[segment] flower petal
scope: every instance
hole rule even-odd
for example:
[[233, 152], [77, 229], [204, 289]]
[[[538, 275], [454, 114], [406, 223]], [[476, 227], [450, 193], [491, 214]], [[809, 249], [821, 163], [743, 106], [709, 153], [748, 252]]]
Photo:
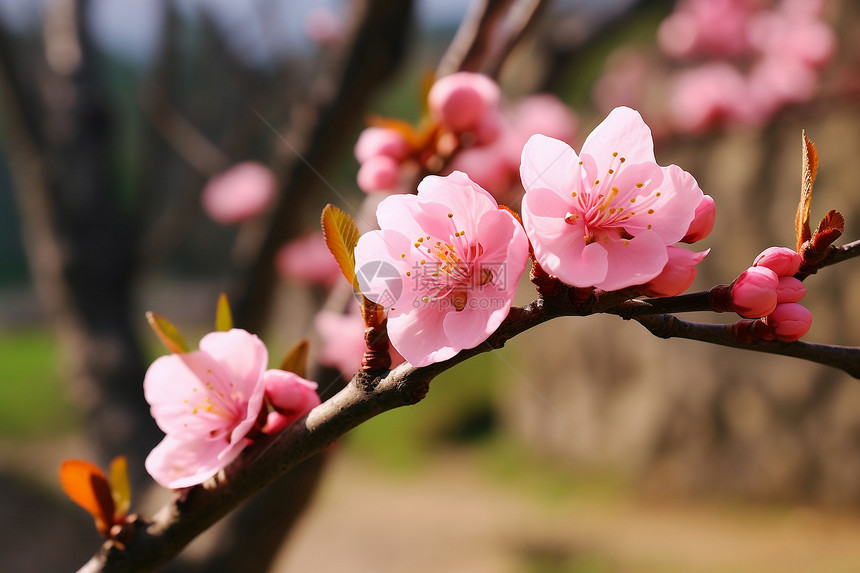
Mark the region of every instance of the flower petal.
[[611, 291], [645, 283], [659, 275], [668, 261], [668, 255], [667, 248], [660, 236], [654, 231], [645, 230], [632, 239], [622, 239], [603, 241], [599, 244], [606, 250], [608, 261], [608, 266], [605, 278], [594, 286], [607, 291]]
[[146, 469], [156, 482], [166, 488], [175, 489], [194, 486], [203, 482], [214, 475], [221, 469], [234, 460], [249, 441], [244, 440], [238, 444], [228, 444], [224, 439], [212, 440], [204, 439], [184, 440], [168, 435], [160, 444], [155, 447], [146, 459], [145, 464]]
[[415, 366], [424, 366], [447, 359], [455, 355], [459, 351], [450, 345], [448, 338], [443, 328], [444, 312], [440, 312], [438, 305], [432, 305], [411, 309], [410, 312], [397, 312], [390, 314], [388, 320], [390, 341], [400, 354], [411, 364]]
[[527, 193], [536, 188], [546, 188], [564, 198], [569, 198], [571, 193], [580, 189], [580, 167], [579, 158], [574, 150], [564, 142], [544, 135], [536, 134], [531, 137], [523, 148], [521, 159], [520, 173], [523, 186]]
[[654, 148], [651, 132], [638, 112], [630, 108], [621, 106], [614, 109], [587, 137], [582, 147], [581, 154], [588, 154], [595, 158], [599, 175], [606, 174], [610, 168], [617, 167], [620, 158], [624, 158], [624, 162], [630, 165], [641, 163], [655, 163]]

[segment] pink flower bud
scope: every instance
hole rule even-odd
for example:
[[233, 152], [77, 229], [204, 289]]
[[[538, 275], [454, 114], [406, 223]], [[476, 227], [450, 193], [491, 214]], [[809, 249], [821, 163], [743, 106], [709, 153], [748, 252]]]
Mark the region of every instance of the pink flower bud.
[[757, 256], [754, 261], [753, 266], [758, 267], [766, 267], [772, 270], [780, 277], [787, 277], [792, 276], [798, 272], [802, 261], [801, 256], [793, 250], [783, 247], [770, 247]]
[[710, 249], [699, 253], [692, 252], [679, 247], [667, 246], [669, 259], [661, 274], [638, 289], [643, 293], [650, 296], [677, 296], [687, 290], [694, 280], [697, 273], [696, 265], [708, 255]]
[[276, 179], [268, 168], [258, 163], [249, 161], [237, 164], [226, 171], [210, 179], [202, 191], [201, 201], [204, 211], [216, 222], [225, 225], [237, 224], [260, 214], [268, 207], [274, 197], [276, 189]]
[[280, 370], [269, 370], [265, 379], [265, 394], [275, 410], [292, 421], [302, 416], [321, 403], [316, 391], [318, 384], [300, 377], [293, 373]]
[[381, 155], [372, 158], [363, 163], [360, 168], [357, 175], [357, 183], [360, 189], [366, 192], [383, 191], [388, 191], [395, 188], [399, 180], [399, 165], [395, 160], [387, 156]]
[[800, 301], [805, 295], [807, 291], [805, 287], [801, 281], [791, 276], [779, 277], [779, 285], [777, 289], [777, 301], [779, 304], [788, 303], [795, 303]]
[[440, 78], [433, 86], [428, 95], [428, 103], [431, 115], [454, 132], [474, 130], [484, 119], [488, 115], [497, 109], [500, 98], [500, 90], [497, 84], [491, 79], [484, 75], [466, 72], [460, 72]]
[[712, 197], [708, 195], [704, 195], [695, 212], [694, 218], [689, 227], [686, 234], [681, 240], [681, 242], [688, 243], [694, 243], [707, 237], [713, 229], [716, 213], [715, 203]]
[[731, 294], [734, 311], [741, 316], [748, 318], [756, 318], [763, 317], [773, 312], [777, 305], [777, 290], [779, 283], [779, 278], [774, 271], [765, 267], [750, 267], [739, 276], [732, 285]]
[[387, 156], [399, 162], [405, 159], [409, 154], [409, 146], [404, 136], [399, 132], [393, 129], [378, 127], [369, 127], [362, 131], [355, 146], [354, 152], [356, 158], [360, 163], [364, 163], [377, 156]]
[[810, 311], [800, 304], [794, 303], [786, 303], [777, 305], [777, 308], [764, 319], [765, 324], [773, 328], [777, 339], [783, 341], [793, 341], [797, 340], [807, 333], [811, 326], [812, 318]]

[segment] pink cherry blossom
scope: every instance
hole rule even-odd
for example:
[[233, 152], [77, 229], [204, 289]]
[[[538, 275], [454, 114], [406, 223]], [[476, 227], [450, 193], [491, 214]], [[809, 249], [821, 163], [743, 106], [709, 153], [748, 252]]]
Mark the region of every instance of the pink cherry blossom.
[[759, 266], [766, 267], [772, 270], [780, 277], [785, 277], [792, 276], [798, 272], [802, 261], [801, 256], [793, 250], [785, 247], [770, 247], [757, 256], [754, 260], [753, 266]]
[[310, 412], [313, 408], [320, 404], [320, 399], [316, 391], [318, 387], [317, 383], [305, 379], [293, 373], [279, 370], [272, 370], [267, 373], [265, 384], [265, 394], [275, 411], [269, 413], [266, 424], [262, 429], [262, 433], [273, 434], [278, 432], [299, 418]]
[[[314, 320], [314, 325], [322, 341], [317, 360], [324, 365], [336, 368], [343, 374], [344, 378], [349, 379], [360, 369], [363, 355], [366, 348], [364, 337], [365, 326], [357, 305], [352, 305], [349, 313], [343, 313], [327, 310], [319, 311]], [[405, 360], [394, 348], [390, 348], [392, 363], [392, 368]]]
[[224, 225], [233, 225], [257, 216], [269, 206], [274, 197], [276, 189], [276, 179], [268, 168], [258, 163], [249, 161], [237, 164], [226, 171], [212, 178], [203, 189], [201, 197], [202, 207], [212, 220]]
[[772, 328], [775, 335], [778, 340], [789, 342], [797, 340], [808, 332], [812, 323], [812, 316], [809, 310], [797, 303], [784, 303], [777, 306], [775, 310], [762, 320], [768, 326]]
[[758, 266], [747, 268], [732, 284], [731, 292], [732, 302], [735, 312], [741, 316], [748, 318], [756, 318], [763, 317], [773, 312], [777, 305], [777, 291], [779, 284], [779, 277], [769, 268]]
[[198, 351], [159, 357], [148, 369], [144, 382], [144, 394], [157, 424], [168, 436], [148, 455], [145, 465], [148, 472], [160, 485], [175, 489], [202, 483], [236, 458], [251, 441], [247, 436], [255, 426], [263, 408], [266, 379], [279, 371], [267, 370], [268, 352], [258, 337], [243, 330], [234, 329], [227, 332], [214, 332], [203, 337]]
[[709, 253], [710, 249], [698, 253], [689, 251], [683, 248], [671, 246], [668, 249], [668, 261], [662, 272], [658, 276], [639, 288], [640, 292], [649, 296], [676, 296], [687, 290], [693, 282], [697, 273], [697, 266]]
[[336, 261], [331, 255], [321, 232], [315, 232], [294, 240], [281, 247], [275, 257], [275, 267], [281, 277], [285, 279], [305, 284], [317, 284], [329, 288], [341, 277], [341, 271]]
[[419, 185], [417, 195], [397, 195], [386, 198], [378, 207], [377, 218], [381, 230], [369, 232], [361, 237], [355, 250], [356, 266], [361, 291], [371, 300], [388, 307], [388, 331], [392, 345], [413, 365], [422, 366], [451, 358], [461, 350], [478, 345], [497, 329], [508, 313], [521, 275], [528, 259], [528, 241], [521, 225], [509, 212], [500, 209], [491, 195], [459, 171], [446, 177], [428, 176]]
[[692, 175], [675, 166], [661, 167], [655, 161], [651, 133], [639, 114], [630, 108], [621, 107], [614, 110], [586, 139], [579, 157], [566, 143], [540, 135], [533, 136], [522, 151], [521, 178], [526, 191], [522, 205], [523, 221], [538, 261], [545, 270], [569, 285], [614, 290], [646, 283], [659, 275], [668, 261], [667, 247], [684, 238], [704, 195]]
[[498, 107], [501, 95], [499, 87], [492, 79], [485, 75], [467, 72], [459, 72], [441, 78], [435, 82], [428, 95], [428, 103], [431, 115], [454, 132], [471, 131], [477, 128], [490, 114], [495, 113]]
[[715, 203], [712, 197], [705, 194], [702, 200], [696, 209], [694, 219], [687, 231], [686, 235], [681, 240], [681, 242], [688, 243], [694, 243], [707, 237], [711, 232], [715, 223], [716, 213], [716, 208]]
[[749, 89], [746, 79], [742, 73], [726, 62], [717, 61], [705, 63], [698, 67], [678, 72], [670, 84], [670, 106], [669, 110], [673, 124], [680, 131], [690, 133], [700, 133], [717, 126], [736, 123], [753, 123], [758, 110], [750, 100]]

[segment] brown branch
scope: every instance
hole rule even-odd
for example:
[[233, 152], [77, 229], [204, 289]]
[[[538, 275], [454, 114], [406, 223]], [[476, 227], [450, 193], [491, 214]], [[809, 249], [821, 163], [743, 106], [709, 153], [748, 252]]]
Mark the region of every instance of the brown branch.
[[454, 39], [441, 60], [436, 72], [438, 78], [460, 71], [478, 71], [483, 63], [486, 53], [490, 50], [491, 38], [499, 22], [505, 14], [513, 0], [474, 0], [470, 7], [466, 17], [459, 27]]
[[824, 259], [817, 267], [820, 268], [836, 264], [852, 258], [860, 256], [860, 240], [859, 240], [836, 247], [831, 247]]
[[843, 346], [818, 344], [802, 342], [755, 341], [744, 343], [736, 339], [732, 332], [732, 325], [716, 325], [687, 322], [671, 315], [661, 314], [662, 315], [639, 316], [634, 319], [659, 338], [682, 338], [747, 350], [798, 358], [833, 367], [844, 371], [853, 377], [860, 379], [860, 348]]

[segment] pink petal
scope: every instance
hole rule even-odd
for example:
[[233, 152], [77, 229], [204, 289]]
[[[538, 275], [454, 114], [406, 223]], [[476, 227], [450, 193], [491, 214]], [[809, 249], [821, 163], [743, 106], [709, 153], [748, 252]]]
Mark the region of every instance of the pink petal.
[[[659, 275], [668, 261], [667, 247], [656, 232], [645, 230], [630, 240], [620, 239], [600, 242], [599, 244], [607, 253], [608, 264], [605, 279], [593, 285], [607, 291], [611, 291], [645, 283]], [[593, 243], [590, 247], [599, 243]]]
[[424, 366], [447, 359], [455, 355], [459, 350], [451, 346], [447, 335], [444, 330], [443, 325], [445, 314], [430, 306], [422, 308], [420, 304], [420, 299], [416, 299], [419, 307], [407, 312], [396, 311], [390, 314], [388, 320], [389, 335], [391, 343], [404, 358], [411, 364], [415, 366]]
[[658, 234], [663, 241], [664, 245], [671, 245], [681, 240], [686, 234], [695, 216], [696, 209], [701, 202], [704, 196], [694, 177], [676, 165], [661, 168], [664, 174], [663, 183], [654, 189], [654, 193], [661, 193], [660, 202], [653, 207], [655, 212], [647, 217], [647, 222], [652, 225], [652, 230]]
[[243, 418], [234, 429], [232, 433], [233, 441], [243, 438], [253, 427], [263, 405], [264, 389], [262, 377], [268, 362], [268, 352], [263, 342], [255, 335], [240, 329], [233, 329], [227, 332], [212, 332], [203, 337], [199, 344], [201, 351], [208, 353], [228, 374], [231, 382], [229, 395], [233, 401], [247, 404]]
[[563, 198], [569, 198], [572, 192], [580, 190], [581, 186], [579, 173], [580, 169], [579, 158], [574, 150], [564, 142], [538, 134], [532, 136], [523, 148], [521, 160], [520, 173], [523, 186], [527, 192], [537, 188], [544, 188], [549, 189]]
[[639, 163], [654, 163], [655, 159], [651, 132], [638, 112], [627, 107], [616, 107], [589, 135], [582, 146], [581, 154], [588, 154], [595, 158], [597, 165], [598, 173], [605, 173], [618, 161], [612, 154], [617, 153], [619, 158], [624, 156], [626, 164], [631, 165]]
[[[408, 284], [412, 280], [406, 280], [406, 273], [412, 269], [413, 261], [420, 256], [412, 241], [398, 231], [385, 229], [380, 231], [372, 231], [361, 236], [354, 251], [356, 262], [356, 274], [360, 290], [369, 300], [388, 307], [399, 304], [399, 299], [406, 294]], [[411, 298], [405, 304], [411, 304]]]
[[264, 373], [264, 379], [266, 395], [274, 408], [282, 414], [290, 417], [294, 420], [306, 414], [320, 403], [320, 399], [317, 393], [317, 383], [305, 379], [294, 373], [275, 369], [270, 369]]
[[167, 435], [159, 445], [154, 448], [145, 461], [146, 470], [158, 484], [170, 489], [175, 489], [194, 486], [207, 480], [236, 458], [243, 448], [251, 442], [245, 441], [232, 446], [222, 439], [216, 440], [201, 439], [183, 440]]
[[163, 356], [156, 359], [147, 371], [144, 381], [144, 395], [151, 408], [151, 413], [159, 427], [167, 434], [195, 436], [208, 436], [212, 433], [223, 433], [230, 430], [233, 418], [242, 414], [231, 400], [216, 400], [219, 408], [211, 408], [210, 385], [218, 391], [229, 392], [230, 377], [208, 353], [197, 351], [188, 353]]

